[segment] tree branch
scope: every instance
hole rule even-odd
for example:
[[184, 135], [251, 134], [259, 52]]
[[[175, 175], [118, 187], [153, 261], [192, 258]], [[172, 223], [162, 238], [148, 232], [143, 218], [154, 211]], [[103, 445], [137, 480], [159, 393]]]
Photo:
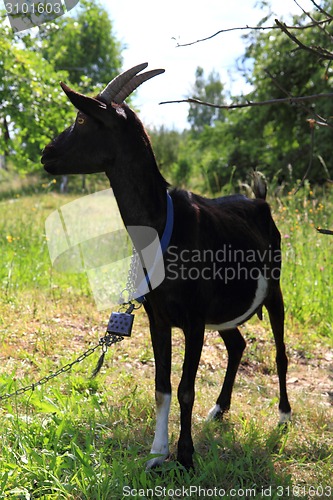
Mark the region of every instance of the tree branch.
[[[308, 108], [308, 107], [305, 103], [305, 101], [298, 102], [309, 115], [313, 115], [316, 118], [315, 123], [316, 123], [322, 126], [330, 126], [327, 120], [316, 113], [314, 113], [312, 109]], [[291, 93], [284, 88], [270, 72], [266, 69], [265, 68], [265, 73], [270, 77], [275, 86], [285, 94], [289, 99], [293, 97]]]
[[313, 47], [304, 45], [298, 38], [289, 31], [290, 28], [288, 27], [283, 23], [276, 19], [275, 20], [275, 21], [278, 27], [296, 44], [302, 49], [312, 53], [325, 59], [333, 60], [333, 53], [321, 47]]
[[[183, 99], [179, 100], [163, 101], [158, 104], [186, 103], [203, 105], [205, 106], [222, 109], [228, 110], [244, 108], [249, 107], [254, 107], [285, 103], [296, 103], [314, 100], [324, 98], [333, 98], [333, 93], [325, 93], [323, 94], [317, 94], [308, 96], [294, 97], [290, 96], [285, 98], [273, 99], [262, 101], [255, 102], [251, 101], [247, 101], [246, 103], [233, 104], [225, 105], [219, 105], [207, 102], [192, 98]], [[329, 124], [323, 123], [318, 123], [321, 125], [331, 126]]]
[[318, 232], [322, 234], [333, 235], [333, 231], [332, 230], [324, 229], [323, 229], [319, 227], [316, 228]]
[[[312, 15], [311, 14], [311, 13], [305, 11], [305, 9], [299, 4], [297, 0], [294, 0], [295, 3], [312, 22], [316, 22], [316, 21]], [[318, 25], [318, 28], [327, 36], [332, 40], [333, 40], [333, 36], [326, 30], [325, 25], [324, 26], [320, 25]], [[322, 13], [326, 15], [327, 17], [331, 17], [331, 21], [332, 19], [332, 18], [329, 14], [325, 12], [321, 9]], [[313, 5], [318, 9], [319, 8], [316, 4], [316, 3], [312, 1]]]
[[[229, 28], [220, 30], [213, 34], [209, 36], [191, 42], [180, 44], [182, 43], [177, 43], [177, 48], [189, 46], [209, 40], [221, 34], [234, 31], [251, 30], [268, 30], [281, 29], [278, 25], [270, 26], [252, 26], [245, 25], [247, 26]], [[302, 30], [315, 27], [324, 24], [332, 22], [332, 18], [330, 15], [328, 18], [323, 20], [314, 22], [303, 26], [286, 26], [286, 29], [291, 29]]]
[[318, 5], [314, 0], [311, 0], [312, 3], [318, 10], [320, 12], [324, 15], [331, 18], [332, 21], [332, 16]]

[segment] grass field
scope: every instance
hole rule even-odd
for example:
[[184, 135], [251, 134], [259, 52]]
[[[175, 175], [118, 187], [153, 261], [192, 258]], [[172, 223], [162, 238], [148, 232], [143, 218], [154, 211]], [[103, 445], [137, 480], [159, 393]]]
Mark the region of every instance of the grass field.
[[[89, 378], [99, 356], [99, 351], [43, 386], [1, 402], [0, 483], [0, 498], [17, 499], [75, 499], [102, 500], [127, 498], [333, 498], [333, 350], [333, 294], [332, 237], [319, 234], [314, 230], [317, 226], [333, 228], [333, 192], [312, 192], [307, 185], [294, 196], [290, 194], [271, 200], [275, 219], [282, 235], [284, 263], [282, 283], [286, 308], [286, 339], [290, 364], [288, 388], [293, 409], [293, 423], [286, 429], [277, 428], [277, 379], [274, 360], [274, 346], [267, 318], [260, 322], [256, 317], [241, 328], [248, 342], [235, 387], [231, 412], [223, 424], [205, 423], [205, 418], [219, 391], [226, 365], [226, 350], [215, 333], [207, 332], [202, 359], [197, 378], [193, 425], [196, 473], [182, 471], [174, 462], [179, 425], [179, 412], [175, 394], [181, 371], [183, 350], [182, 333], [175, 330], [173, 344], [173, 379], [174, 395], [170, 419], [171, 457], [160, 470], [146, 473], [144, 469], [153, 437], [154, 425], [154, 365], [146, 317], [142, 309], [136, 315], [132, 337], [109, 349], [103, 369], [96, 379]], [[56, 208], [74, 198], [46, 193], [27, 197], [18, 195], [0, 202], [0, 246], [1, 256], [0, 279], [0, 338], [1, 346], [0, 391], [5, 394], [36, 381], [73, 360], [103, 336], [109, 312], [97, 312], [86, 276], [57, 273], [51, 269], [44, 227], [45, 218]]]

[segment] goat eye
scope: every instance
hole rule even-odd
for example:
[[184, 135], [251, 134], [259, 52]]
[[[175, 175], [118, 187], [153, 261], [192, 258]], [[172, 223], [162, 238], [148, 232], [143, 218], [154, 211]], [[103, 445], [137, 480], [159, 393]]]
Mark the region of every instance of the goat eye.
[[77, 120], [77, 123], [81, 125], [85, 123], [85, 119], [81, 117], [80, 116]]

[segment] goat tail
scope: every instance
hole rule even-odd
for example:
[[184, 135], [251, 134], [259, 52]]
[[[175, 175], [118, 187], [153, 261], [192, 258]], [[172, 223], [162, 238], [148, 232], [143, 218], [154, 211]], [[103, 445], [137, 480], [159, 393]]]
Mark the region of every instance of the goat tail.
[[105, 352], [106, 351], [103, 351], [99, 359], [95, 368], [92, 373], [91, 377], [90, 378], [92, 379], [96, 377], [100, 371], [102, 367], [104, 362]]
[[259, 198], [264, 200], [266, 199], [267, 191], [267, 182], [265, 177], [264, 174], [256, 170], [255, 169], [252, 173], [252, 179], [251, 186], [254, 194], [256, 198]]

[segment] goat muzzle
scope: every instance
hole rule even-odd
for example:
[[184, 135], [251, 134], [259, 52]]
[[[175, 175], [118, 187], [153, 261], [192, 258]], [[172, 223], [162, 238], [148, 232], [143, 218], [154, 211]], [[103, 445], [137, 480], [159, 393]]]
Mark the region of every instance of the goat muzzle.
[[55, 175], [57, 174], [56, 163], [57, 160], [54, 154], [55, 150], [55, 148], [50, 145], [48, 145], [43, 149], [42, 153], [41, 162], [43, 165], [45, 170], [49, 173]]

